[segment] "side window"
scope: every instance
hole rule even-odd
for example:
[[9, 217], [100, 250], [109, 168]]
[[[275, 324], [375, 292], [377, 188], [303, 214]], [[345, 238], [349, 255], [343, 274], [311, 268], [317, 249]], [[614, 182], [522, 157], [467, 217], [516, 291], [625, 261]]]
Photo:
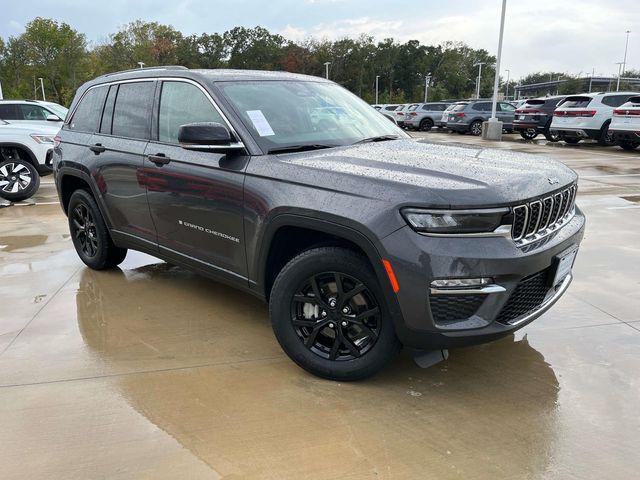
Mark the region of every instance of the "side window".
[[426, 104], [422, 106], [422, 110], [429, 111], [433, 110], [433, 105], [429, 104]]
[[506, 112], [513, 112], [516, 110], [515, 106], [512, 105], [508, 103], [502, 102], [500, 104], [499, 102], [500, 109], [501, 111]]
[[69, 129], [75, 131], [91, 133], [97, 130], [104, 102], [107, 92], [107, 86], [91, 88], [84, 96], [77, 107], [69, 124]]
[[109, 89], [102, 117], [100, 128], [100, 133], [111, 134], [112, 127], [113, 113], [115, 101], [118, 89], [118, 85], [112, 85]]
[[178, 143], [178, 132], [181, 125], [200, 122], [217, 122], [225, 125], [224, 120], [203, 92], [197, 87], [191, 84], [183, 82], [165, 81], [162, 86], [159, 114], [159, 126], [158, 131], [159, 141], [169, 143]]
[[47, 116], [48, 116], [49, 112], [43, 108], [37, 105], [32, 105], [24, 104], [20, 106], [24, 120], [35, 120], [39, 121], [46, 120]]
[[116, 136], [139, 139], [149, 139], [151, 121], [150, 123], [154, 89], [154, 82], [134, 82], [132, 83], [123, 83], [119, 85], [114, 107], [113, 116], [112, 134]]
[[22, 115], [18, 108], [18, 105], [12, 104], [0, 104], [0, 119], [7, 120], [23, 120]]
[[474, 107], [474, 110], [483, 111], [489, 111], [491, 110], [491, 106], [490, 103], [486, 102], [478, 102], [480, 103], [476, 103]]

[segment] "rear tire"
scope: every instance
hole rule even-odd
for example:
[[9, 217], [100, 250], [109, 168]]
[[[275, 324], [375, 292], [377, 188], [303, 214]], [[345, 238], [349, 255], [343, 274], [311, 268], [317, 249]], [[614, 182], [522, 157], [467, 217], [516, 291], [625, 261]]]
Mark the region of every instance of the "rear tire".
[[471, 124], [469, 128], [470, 133], [475, 136], [480, 136], [482, 133], [482, 121], [478, 120], [474, 120]]
[[640, 143], [627, 140], [622, 140], [619, 142], [619, 146], [625, 150], [629, 151], [633, 151], [634, 150], [640, 146]]
[[419, 126], [419, 130], [422, 131], [428, 132], [429, 131], [433, 128], [434, 124], [432, 120], [428, 118], [426, 118], [421, 120]]
[[81, 259], [86, 265], [95, 270], [102, 270], [112, 268], [120, 264], [126, 258], [127, 250], [114, 245], [99, 209], [94, 199], [87, 191], [78, 189], [71, 196], [67, 210], [69, 227], [73, 243], [77, 253]]
[[519, 132], [521, 137], [526, 140], [531, 140], [535, 139], [538, 135], [538, 133], [536, 129], [532, 128], [529, 128], [525, 130], [522, 130]]
[[359, 380], [375, 374], [388, 364], [396, 355], [400, 347], [380, 286], [368, 261], [362, 256], [352, 251], [338, 247], [321, 247], [305, 251], [288, 262], [278, 275], [272, 289], [269, 303], [272, 326], [277, 339], [286, 354], [302, 368], [319, 377], [340, 381]]
[[578, 144], [581, 140], [580, 138], [570, 137], [563, 137], [562, 139], [565, 143], [573, 145]]
[[13, 202], [21, 201], [29, 198], [37, 192], [40, 184], [40, 177], [34, 166], [29, 162], [20, 158], [5, 160], [0, 162], [0, 197]]
[[553, 132], [548, 129], [547, 129], [544, 134], [546, 140], [553, 143], [557, 142], [561, 140], [561, 135], [557, 132]]

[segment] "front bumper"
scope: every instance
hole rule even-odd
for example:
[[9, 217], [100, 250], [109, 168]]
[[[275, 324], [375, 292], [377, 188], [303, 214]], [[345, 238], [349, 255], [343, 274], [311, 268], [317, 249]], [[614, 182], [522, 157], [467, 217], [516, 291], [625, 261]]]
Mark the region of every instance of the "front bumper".
[[[433, 237], [419, 235], [409, 227], [403, 227], [384, 239], [383, 243], [400, 285], [397, 297], [402, 319], [396, 321], [396, 331], [402, 343], [409, 348], [432, 350], [482, 343], [499, 338], [524, 326], [549, 309], [566, 290], [571, 280], [570, 275], [557, 285], [551, 285], [555, 272], [557, 257], [578, 247], [584, 232], [585, 218], [576, 206], [576, 213], [569, 222], [533, 249], [520, 248], [508, 237]], [[440, 294], [431, 292], [430, 285], [433, 279], [491, 277], [494, 284], [503, 288], [476, 298], [457, 296], [452, 301], [457, 311], [467, 311], [462, 317], [443, 321], [439, 315], [446, 306], [432, 301]], [[526, 295], [530, 290], [538, 296], [536, 302], [530, 302]], [[513, 305], [522, 299], [524, 304]]]

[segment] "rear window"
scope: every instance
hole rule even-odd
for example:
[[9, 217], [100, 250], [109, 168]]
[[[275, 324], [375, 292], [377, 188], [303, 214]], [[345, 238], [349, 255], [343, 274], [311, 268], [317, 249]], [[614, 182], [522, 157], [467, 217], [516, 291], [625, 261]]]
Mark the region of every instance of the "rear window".
[[539, 99], [530, 99], [532, 100], [527, 100], [523, 106], [523, 107], [530, 106], [540, 106], [545, 104], [546, 102], [545, 100]]
[[150, 121], [153, 97], [153, 82], [120, 83], [114, 107], [112, 131], [113, 135], [127, 138], [144, 139], [149, 139], [150, 135]]
[[391, 106], [387, 106], [386, 105], [385, 110], [391, 111], [395, 111], [398, 107], [398, 105], [389, 105]]
[[572, 96], [566, 98], [559, 106], [566, 108], [584, 108], [588, 106], [592, 99], [591, 97], [579, 96]]
[[640, 96], [634, 96], [629, 99], [627, 103], [630, 103], [634, 105], [640, 105]]
[[461, 103], [459, 104], [455, 104], [451, 110], [452, 111], [461, 111], [465, 109], [465, 107], [469, 104], [465, 103]]
[[410, 105], [407, 110], [410, 111], [416, 110], [419, 105], [417, 104], [412, 104], [414, 105]]
[[70, 130], [81, 132], [93, 133], [97, 130], [102, 113], [102, 110], [107, 92], [108, 88], [104, 86], [91, 89], [84, 95], [74, 113], [69, 126]]
[[602, 103], [609, 106], [613, 107], [617, 107], [627, 102], [632, 95], [627, 94], [623, 95], [614, 95], [606, 96], [602, 99]]

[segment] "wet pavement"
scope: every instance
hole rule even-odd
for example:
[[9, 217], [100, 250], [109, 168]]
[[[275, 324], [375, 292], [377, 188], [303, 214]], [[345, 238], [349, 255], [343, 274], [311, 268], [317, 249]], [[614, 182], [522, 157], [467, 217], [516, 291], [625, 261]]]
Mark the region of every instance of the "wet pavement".
[[[0, 478], [58, 478], [395, 479], [450, 478], [473, 479], [636, 479], [640, 470], [640, 285], [640, 154], [586, 145], [568, 147], [513, 140], [491, 146], [554, 155], [581, 174], [578, 203], [588, 216], [587, 232], [575, 267], [575, 280], [567, 293], [552, 310], [514, 335], [487, 345], [451, 351], [449, 360], [429, 369], [419, 369], [404, 352], [377, 378], [349, 384], [324, 381], [306, 374], [284, 356], [271, 332], [266, 306], [252, 297], [146, 255], [131, 251], [119, 270], [98, 273], [85, 268], [75, 255], [49, 178], [31, 203], [0, 209]], [[477, 144], [483, 141], [468, 136], [428, 133], [428, 140]]]

